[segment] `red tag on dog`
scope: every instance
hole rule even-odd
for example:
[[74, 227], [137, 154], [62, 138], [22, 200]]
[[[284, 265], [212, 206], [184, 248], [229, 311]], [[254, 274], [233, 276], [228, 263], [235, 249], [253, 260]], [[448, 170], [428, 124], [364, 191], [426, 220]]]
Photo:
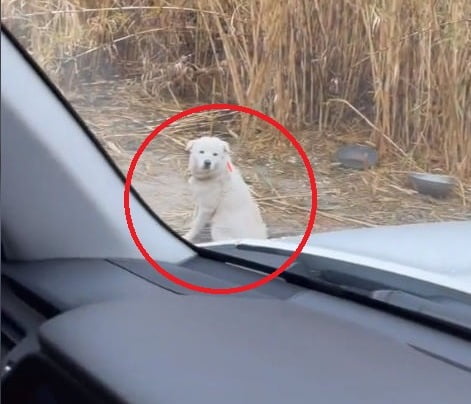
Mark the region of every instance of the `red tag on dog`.
[[233, 170], [232, 166], [230, 162], [227, 162], [227, 168], [229, 172], [232, 172]]

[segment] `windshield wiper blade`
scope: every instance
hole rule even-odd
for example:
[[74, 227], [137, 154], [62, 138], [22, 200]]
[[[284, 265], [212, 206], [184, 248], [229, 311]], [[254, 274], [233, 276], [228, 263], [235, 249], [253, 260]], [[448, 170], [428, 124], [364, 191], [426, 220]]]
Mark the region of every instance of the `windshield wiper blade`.
[[[312, 263], [308, 263], [308, 257], [301, 255], [279, 276], [293, 283], [297, 283], [301, 282], [303, 286], [308, 282], [342, 290], [367, 295], [367, 293], [380, 288], [387, 288], [388, 286], [381, 283], [366, 279], [353, 273], [327, 268], [323, 265], [321, 270], [318, 265], [312, 265]], [[219, 247], [210, 247], [209, 249], [218, 253], [222, 253], [228, 262], [235, 262], [232, 260], [243, 260], [247, 267], [252, 267], [266, 273], [272, 273], [277, 269], [292, 255], [292, 251], [274, 247], [256, 246], [244, 244], [237, 244], [228, 251], [227, 246]]]
[[448, 322], [452, 322], [471, 331], [471, 313], [470, 306], [450, 299], [432, 299], [419, 296], [400, 290], [377, 290], [372, 293], [372, 297], [379, 301], [429, 316]]
[[[471, 338], [471, 321], [469, 296], [464, 297], [462, 292], [441, 292], [442, 287], [402, 275], [387, 272], [325, 257], [309, 256], [301, 254], [294, 263], [278, 276], [288, 282], [311, 289], [346, 298], [387, 310], [428, 321], [440, 326], [451, 328], [467, 338]], [[258, 246], [239, 244], [234, 246], [206, 247], [224, 258], [225, 262], [232, 262], [242, 260], [247, 268], [253, 268], [266, 273], [272, 273], [291, 255], [292, 251], [274, 247]], [[409, 285], [415, 283], [420, 283], [422, 287], [421, 293], [417, 294], [407, 290], [403, 285]]]
[[235, 246], [237, 250], [254, 251], [264, 253], [275, 254], [279, 256], [284, 256], [288, 257], [292, 255], [293, 251], [283, 249], [275, 247], [271, 247], [259, 246], [244, 244], [239, 244]]
[[[379, 287], [386, 287], [381, 284], [374, 284], [361, 278], [339, 272], [327, 270], [320, 271], [310, 268], [304, 261], [301, 255], [297, 260], [278, 276], [290, 283], [320, 291], [338, 295], [352, 294], [357, 296], [368, 297], [370, 292]], [[216, 253], [219, 260], [229, 263], [239, 265], [265, 273], [269, 274], [274, 272], [285, 262], [288, 257], [292, 255], [291, 251], [275, 248], [244, 245], [240, 244], [235, 246], [228, 253], [226, 247], [206, 247], [206, 252], [209, 251]], [[244, 250], [253, 252], [248, 255]]]

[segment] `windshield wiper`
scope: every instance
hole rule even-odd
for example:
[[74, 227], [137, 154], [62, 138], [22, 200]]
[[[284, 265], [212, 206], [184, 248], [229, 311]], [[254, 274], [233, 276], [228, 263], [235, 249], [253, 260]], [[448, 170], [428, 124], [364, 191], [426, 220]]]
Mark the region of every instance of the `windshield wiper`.
[[[319, 265], [314, 266], [308, 261], [313, 260], [301, 254], [294, 263], [293, 263], [279, 276], [289, 282], [305, 286], [308, 282], [310, 287], [321, 288], [327, 288], [338, 293], [345, 292], [368, 296], [373, 290], [389, 288], [388, 286], [382, 283], [367, 279], [363, 276], [358, 276], [354, 274], [332, 268], [327, 268], [323, 265], [321, 270]], [[291, 251], [277, 248], [239, 244], [229, 249], [225, 246], [221, 247], [208, 247], [206, 248], [217, 253], [224, 262], [242, 265], [266, 273], [272, 273], [280, 267], [292, 253]]]
[[[290, 283], [311, 289], [343, 297], [371, 299], [371, 292], [380, 289], [386, 289], [387, 285], [369, 280], [358, 276], [340, 271], [328, 269], [319, 269], [309, 264], [302, 255], [278, 277]], [[216, 246], [206, 247], [201, 256], [218, 260], [227, 263], [269, 274], [277, 270], [293, 252], [277, 248], [253, 246], [240, 244], [229, 248], [225, 246]]]
[[471, 310], [470, 306], [450, 299], [430, 299], [415, 295], [404, 291], [396, 290], [377, 290], [371, 293], [373, 298], [389, 304], [429, 316], [448, 322], [452, 321], [455, 324], [459, 325], [464, 328], [471, 330]]
[[[435, 323], [439, 323], [449, 329], [451, 327], [471, 339], [471, 305], [469, 296], [461, 292], [449, 290], [443, 287], [403, 275], [386, 272], [352, 263], [324, 257], [301, 254], [295, 262], [282, 273], [279, 277], [291, 283], [307, 288], [368, 304], [379, 308], [412, 315]], [[292, 251], [270, 247], [240, 244], [231, 246], [206, 247], [206, 251], [210, 250], [218, 255], [220, 260], [260, 271], [266, 273], [272, 273], [292, 255]], [[422, 293], [414, 293], [414, 288]]]

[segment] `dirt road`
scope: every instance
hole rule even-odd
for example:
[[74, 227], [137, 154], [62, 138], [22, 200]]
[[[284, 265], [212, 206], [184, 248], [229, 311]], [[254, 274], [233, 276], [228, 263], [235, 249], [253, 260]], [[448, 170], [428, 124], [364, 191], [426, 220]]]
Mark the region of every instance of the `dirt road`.
[[[393, 157], [388, 161], [382, 161], [377, 168], [367, 171], [353, 171], [340, 168], [332, 162], [332, 154], [340, 144], [348, 140], [348, 135], [318, 133], [314, 129], [294, 134], [306, 150], [315, 171], [318, 193], [318, 208], [314, 232], [338, 229], [380, 225], [449, 220], [471, 220], [471, 184], [464, 184], [453, 197], [446, 200], [437, 200], [420, 195], [408, 187], [405, 181], [406, 172], [401, 161]], [[311, 193], [304, 165], [294, 149], [281, 144], [274, 146], [273, 137], [260, 133], [238, 148], [236, 138], [231, 142], [235, 147], [234, 160], [253, 189], [269, 228], [270, 236], [295, 235], [305, 231], [311, 204]], [[73, 105], [84, 118], [123, 172], [127, 171], [130, 161], [138, 146], [158, 123], [179, 111], [167, 110], [129, 91], [123, 94], [122, 89], [116, 90], [107, 86], [105, 91], [95, 85], [87, 94], [87, 98], [73, 99]], [[150, 145], [139, 162], [133, 184], [159, 216], [181, 234], [188, 228], [193, 209], [192, 201], [187, 188], [185, 141], [198, 135], [198, 125], [192, 127], [190, 123], [179, 130], [163, 132]]]

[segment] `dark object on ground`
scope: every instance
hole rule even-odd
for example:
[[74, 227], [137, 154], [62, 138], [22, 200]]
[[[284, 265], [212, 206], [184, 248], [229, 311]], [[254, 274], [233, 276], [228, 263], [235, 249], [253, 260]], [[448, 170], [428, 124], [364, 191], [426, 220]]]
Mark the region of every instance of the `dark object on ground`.
[[374, 148], [364, 145], [357, 145], [346, 145], [339, 148], [336, 154], [336, 159], [339, 163], [345, 167], [349, 168], [358, 169], [367, 169], [377, 164], [378, 158], [377, 152]]
[[414, 172], [409, 174], [409, 181], [413, 188], [420, 193], [432, 196], [436, 198], [443, 198], [449, 195], [453, 189], [456, 184], [455, 180], [452, 176], [424, 173]]

